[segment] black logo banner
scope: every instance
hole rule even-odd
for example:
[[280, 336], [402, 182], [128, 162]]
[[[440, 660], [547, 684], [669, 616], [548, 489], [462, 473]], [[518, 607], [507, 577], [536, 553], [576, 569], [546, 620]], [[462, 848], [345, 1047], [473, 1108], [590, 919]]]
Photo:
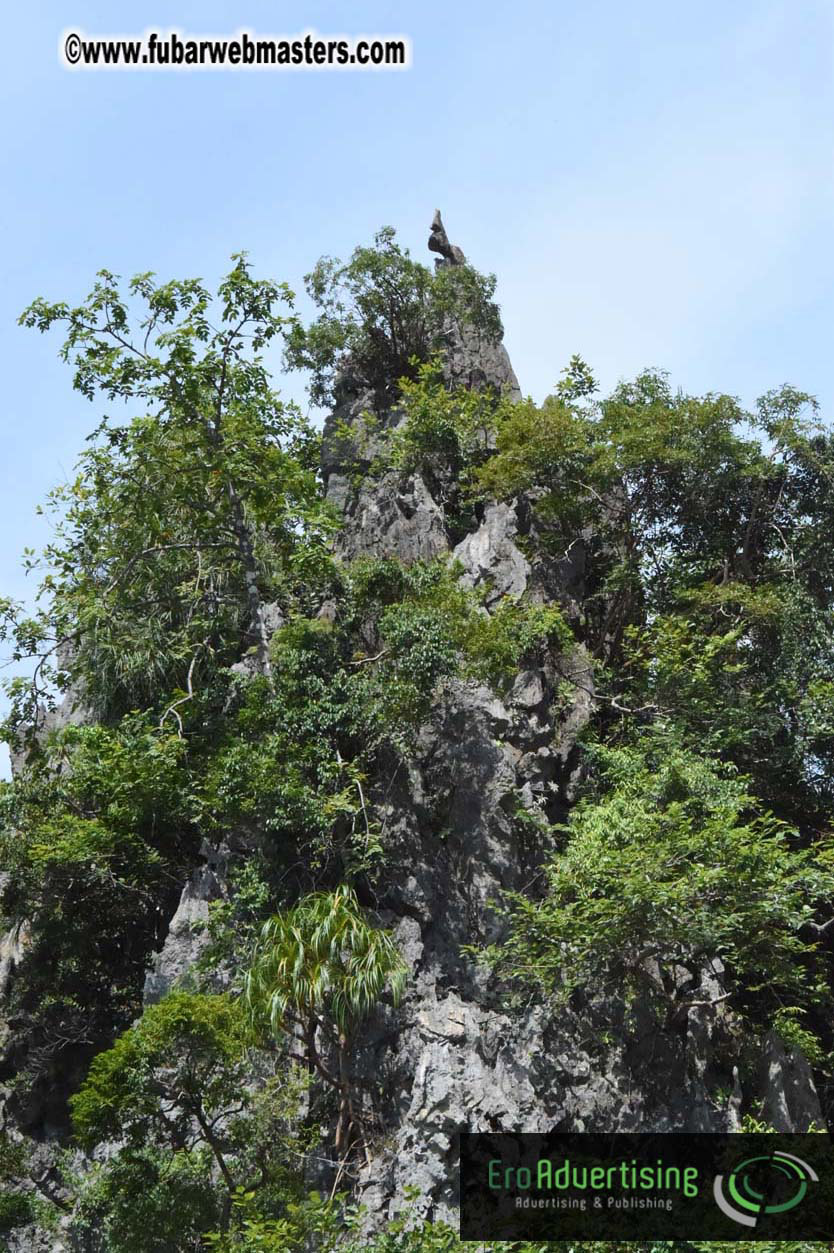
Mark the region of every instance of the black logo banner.
[[828, 1134], [567, 1134], [460, 1134], [461, 1239], [468, 1240], [515, 1239], [718, 1239], [723, 1240], [834, 1239], [834, 1146]]

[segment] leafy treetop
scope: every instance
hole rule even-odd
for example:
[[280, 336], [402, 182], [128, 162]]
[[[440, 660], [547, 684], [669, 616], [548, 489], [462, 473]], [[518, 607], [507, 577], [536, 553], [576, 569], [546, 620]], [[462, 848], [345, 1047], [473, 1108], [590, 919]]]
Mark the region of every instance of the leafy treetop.
[[373, 246], [357, 247], [347, 264], [325, 256], [306, 278], [307, 290], [320, 314], [306, 327], [296, 320], [287, 335], [286, 360], [291, 367], [311, 370], [311, 397], [316, 404], [332, 405], [338, 376], [349, 372], [360, 385], [390, 397], [398, 379], [408, 377], [440, 347], [455, 325], [472, 324], [494, 338], [501, 338], [501, 323], [494, 297], [495, 277], [484, 277], [468, 265], [443, 266], [434, 271], [416, 261], [396, 241], [394, 228], [385, 227], [375, 235]]

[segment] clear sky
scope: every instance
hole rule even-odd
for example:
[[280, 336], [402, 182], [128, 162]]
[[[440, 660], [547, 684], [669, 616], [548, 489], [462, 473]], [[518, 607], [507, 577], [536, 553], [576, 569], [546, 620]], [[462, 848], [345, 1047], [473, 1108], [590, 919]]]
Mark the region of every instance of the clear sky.
[[[20, 549], [45, 537], [34, 507], [71, 466], [101, 412], [71, 394], [68, 370], [56, 359], [57, 341], [15, 326], [20, 310], [36, 295], [73, 301], [85, 295], [98, 268], [217, 279], [233, 251], [247, 248], [258, 271], [300, 287], [303, 275], [324, 252], [343, 256], [386, 223], [422, 258], [434, 207], [441, 207], [450, 236], [479, 268], [497, 272], [508, 347], [524, 391], [543, 398], [574, 351], [585, 356], [606, 388], [648, 365], [663, 367], [687, 391], [728, 391], [749, 404], [762, 392], [787, 380], [818, 395], [829, 415], [834, 401], [834, 4], [829, 0], [630, 0], [555, 0], [308, 3], [43, 0], [4, 7], [0, 73], [5, 164], [2, 197], [2, 594], [21, 596], [28, 590], [17, 565]], [[405, 33], [413, 40], [414, 66], [406, 72], [68, 72], [58, 63], [58, 35], [69, 26], [94, 34], [138, 34], [150, 26], [229, 35], [243, 25], [261, 34]]]

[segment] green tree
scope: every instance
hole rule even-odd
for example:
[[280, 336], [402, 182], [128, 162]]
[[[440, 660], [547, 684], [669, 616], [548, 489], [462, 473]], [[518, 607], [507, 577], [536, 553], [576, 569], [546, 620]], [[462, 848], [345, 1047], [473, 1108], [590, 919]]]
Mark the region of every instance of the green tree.
[[832, 808], [834, 771], [834, 635], [830, 610], [823, 609], [799, 580], [774, 578], [772, 574], [753, 585], [735, 579], [683, 590], [665, 612], [656, 614], [644, 627], [627, 630], [623, 643], [625, 704], [650, 705], [664, 718], [671, 718], [692, 748], [730, 758], [750, 778], [758, 796], [807, 834], [824, 827]]
[[155, 719], [136, 714], [124, 718], [117, 727], [69, 726], [51, 737], [38, 760], [12, 782], [0, 785], [0, 858], [6, 871], [0, 903], [4, 917], [20, 925], [25, 942], [17, 974], [7, 993], [7, 1011], [16, 1021], [16, 1086], [26, 1108], [25, 1090], [37, 1089], [53, 1123], [63, 1121], [60, 1074], [67, 1080], [139, 1012], [148, 952], [163, 940], [166, 921], [175, 907], [180, 881], [195, 857], [199, 839], [190, 819], [190, 791], [184, 742], [168, 727], [160, 729]]
[[225, 1182], [234, 1187], [220, 1135], [214, 1133], [224, 1114], [239, 1102], [246, 1075], [245, 1064], [249, 1040], [244, 1017], [227, 997], [175, 992], [146, 1010], [139, 1024], [120, 1036], [113, 1048], [95, 1057], [82, 1088], [71, 1100], [74, 1128], [81, 1144], [88, 1149], [107, 1139], [122, 1135], [136, 1145], [160, 1137], [176, 1150], [197, 1139], [209, 1145]]
[[[38, 656], [35, 695], [40, 697], [51, 679], [62, 687], [78, 682], [87, 701], [105, 714], [158, 703], [161, 694], [179, 691], [170, 718], [214, 667], [235, 661], [243, 648], [254, 647], [262, 673], [270, 677], [265, 599], [278, 596], [299, 573], [322, 563], [322, 516], [314, 478], [295, 454], [307, 436], [303, 422], [271, 388], [262, 353], [294, 324], [287, 286], [254, 278], [240, 255], [214, 299], [196, 279], [157, 284], [149, 274], [137, 275], [124, 292], [117, 278], [104, 270], [86, 301], [77, 307], [37, 300], [21, 315], [23, 324], [45, 331], [60, 325], [67, 332], [61, 355], [74, 366], [74, 385], [84, 396], [144, 407], [141, 415], [124, 423], [105, 418], [80, 462], [77, 478], [51, 498], [60, 517], [55, 541], [45, 549], [41, 610], [33, 619], [11, 615], [18, 656]], [[12, 724], [34, 713], [31, 699]], [[32, 689], [20, 684], [18, 696]]]
[[[63, 1090], [60, 1072], [72, 1087], [87, 1059], [137, 1015], [149, 952], [160, 944], [182, 880], [197, 859], [200, 780], [213, 754], [231, 682], [227, 668], [249, 652], [268, 689], [272, 684], [267, 603], [280, 602], [273, 615], [311, 604], [331, 576], [325, 545], [327, 524], [307, 454], [308, 429], [272, 388], [262, 356], [292, 322], [291, 294], [284, 286], [254, 278], [240, 256], [214, 297], [195, 279], [161, 284], [145, 273], [125, 285], [103, 271], [88, 298], [77, 307], [37, 299], [21, 317], [28, 327], [64, 329], [63, 358], [74, 367], [75, 387], [91, 400], [111, 401], [117, 414], [101, 421], [71, 483], [51, 497], [57, 532], [36, 566], [44, 572], [34, 614], [4, 603], [4, 628], [13, 640], [13, 659], [34, 662], [34, 675], [11, 682], [12, 712], [4, 727], [7, 740], [30, 751], [13, 785], [0, 787], [3, 850], [9, 875], [3, 884], [2, 911], [11, 924], [26, 921], [28, 946], [11, 994], [20, 1027], [14, 1068], [19, 1081]], [[47, 736], [45, 712], [62, 689], [82, 708], [88, 725]], [[50, 1119], [64, 1116], [49, 1103]]]
[[[339, 1095], [339, 1112], [335, 1141], [337, 1153], [348, 1149], [351, 1135], [360, 1130], [360, 1119], [354, 1103], [354, 1087], [349, 1068], [350, 1051], [360, 1025], [388, 987], [394, 1004], [398, 1003], [404, 989], [406, 968], [391, 935], [368, 922], [352, 889], [343, 884], [333, 892], [314, 893], [302, 899], [294, 908], [267, 921], [263, 929], [246, 982], [246, 1000], [255, 1026], [284, 1034], [304, 1048], [310, 1064]], [[336, 1056], [337, 1072], [330, 1069], [329, 1054]]]
[[33, 1202], [33, 1194], [25, 1185], [29, 1171], [28, 1151], [24, 1144], [11, 1138], [6, 1130], [0, 1133], [0, 1239], [14, 1228], [24, 1226], [34, 1221], [36, 1207]]
[[386, 226], [376, 234], [373, 246], [356, 248], [347, 264], [324, 256], [305, 280], [308, 292], [320, 312], [307, 328], [295, 321], [287, 336], [286, 359], [290, 367], [311, 370], [311, 397], [316, 404], [332, 405], [337, 375], [349, 373], [359, 385], [373, 390], [383, 396], [393, 396], [396, 383], [401, 377], [414, 378], [420, 362], [425, 362], [441, 346], [453, 326], [474, 325], [495, 339], [501, 336], [500, 316], [494, 302], [495, 276], [484, 277], [467, 264], [433, 270], [417, 262], [396, 242], [394, 229]]
[[665, 374], [648, 370], [598, 402], [585, 363], [573, 361], [553, 396], [540, 408], [528, 401], [495, 410], [495, 452], [475, 470], [476, 485], [494, 497], [524, 497], [533, 515], [528, 548], [545, 559], [561, 558], [580, 540], [585, 561], [580, 633], [597, 663], [597, 698], [614, 722], [632, 709], [645, 717], [673, 718], [695, 751], [706, 746], [733, 760], [777, 812], [804, 827], [821, 827], [832, 810], [831, 756], [832, 563], [827, 538], [834, 523], [834, 437], [819, 423], [814, 398], [785, 385], [761, 398], [752, 414], [726, 395], [691, 396], [673, 390]]
[[[721, 959], [729, 1002], [764, 1028], [774, 1024], [800, 1026], [808, 1009], [827, 1001], [826, 965], [816, 942], [829, 913], [834, 881], [830, 852], [824, 844], [805, 850], [798, 845], [796, 833], [762, 812], [733, 771], [678, 747], [669, 735], [647, 736], [634, 746], [594, 750], [601, 778], [597, 793], [579, 803], [563, 831], [565, 846], [545, 864], [547, 888], [540, 901], [514, 895], [509, 915], [510, 931], [506, 944], [492, 951], [501, 969], [546, 994], [569, 995], [573, 989], [629, 989], [649, 995], [668, 1022], [705, 997], [701, 979]], [[803, 1042], [819, 1053], [812, 1036], [806, 1031]]]
[[[94, 1058], [82, 1087], [71, 1099], [73, 1123], [79, 1143], [88, 1150], [105, 1141], [119, 1139], [127, 1141], [120, 1159], [122, 1171], [171, 1170], [202, 1182], [202, 1210], [214, 1205], [224, 1228], [229, 1224], [233, 1200], [239, 1189], [252, 1189], [266, 1208], [298, 1194], [299, 1178], [294, 1158], [307, 1145], [290, 1131], [289, 1121], [296, 1116], [304, 1085], [299, 1076], [277, 1070], [254, 1050], [251, 1032], [241, 1003], [229, 997], [179, 991], [146, 1009], [138, 1023], [120, 1036], [112, 1048]], [[150, 1149], [156, 1156], [152, 1161], [146, 1156]]]
[[[747, 414], [731, 396], [688, 397], [650, 370], [601, 399], [586, 363], [574, 357], [544, 405], [451, 387], [436, 357], [451, 337], [501, 333], [492, 283], [464, 264], [433, 271], [414, 263], [387, 229], [345, 264], [324, 259], [307, 281], [319, 315], [303, 328], [284, 286], [256, 281], [240, 257], [215, 298], [197, 281], [161, 285], [143, 274], [124, 287], [106, 271], [80, 307], [36, 301], [22, 317], [33, 328], [62, 327], [78, 390], [115, 410], [95, 431], [75, 479], [50, 502], [62, 520], [47, 552], [40, 601], [31, 616], [4, 601], [1, 614], [17, 657], [35, 660], [35, 679], [17, 682], [7, 736], [29, 741], [28, 767], [0, 791], [3, 914], [26, 942], [8, 994], [15, 1041], [1, 1062], [17, 1113], [60, 1123], [62, 1099], [97, 1053], [72, 1109], [85, 1147], [124, 1136], [127, 1143], [78, 1184], [74, 1236], [114, 1253], [188, 1249], [367, 1248], [400, 1252], [458, 1247], [453, 1231], [405, 1212], [372, 1239], [302, 1187], [296, 1168], [311, 1145], [300, 1129], [300, 1093], [314, 1073], [338, 1102], [336, 1141], [344, 1166], [364, 1127], [351, 1060], [375, 1004], [402, 995], [403, 960], [349, 888], [313, 890], [384, 873], [383, 773], [409, 753], [443, 683], [476, 680], [505, 690], [524, 661], [559, 666], [582, 643], [595, 661], [592, 747], [583, 754], [584, 797], [560, 829], [536, 898], [513, 897], [497, 968], [542, 1001], [586, 987], [649, 998], [667, 1027], [707, 996], [703, 973], [720, 957], [728, 1002], [755, 1032], [771, 1026], [820, 1063], [831, 1043], [826, 1026], [832, 861], [825, 839], [834, 798], [833, 442], [808, 395], [784, 386]], [[462, 587], [454, 564], [365, 560], [341, 567], [325, 551], [329, 524], [310, 462], [316, 437], [272, 389], [262, 357], [283, 341], [288, 364], [310, 369], [315, 400], [332, 403], [339, 384], [400, 417], [379, 465], [425, 475], [443, 504], [450, 533], [488, 498], [518, 501], [519, 537], [535, 573], [529, 594], [500, 602]], [[221, 963], [245, 997], [177, 993], [140, 1015], [143, 974], [203, 838], [246, 845], [214, 922], [207, 962]], [[70, 689], [91, 723], [43, 735], [43, 712], [55, 689]], [[7, 1173], [2, 1222], [21, 1222], [33, 1211], [23, 1162]], [[278, 1040], [308, 1063], [304, 1081], [287, 1073]]]
[[429, 480], [439, 473], [450, 472], [457, 478], [465, 472], [468, 479], [476, 467], [488, 456], [493, 429], [500, 419], [496, 413], [510, 405], [505, 397], [496, 397], [487, 392], [449, 387], [443, 376], [443, 364], [440, 355], [418, 366], [416, 378], [403, 377], [400, 382], [400, 403], [405, 419], [391, 434], [387, 454], [391, 464], [406, 473], [418, 471]]
[[70, 1230], [74, 1248], [84, 1248], [85, 1253], [197, 1253], [204, 1248], [204, 1232], [216, 1227], [222, 1220], [222, 1199], [213, 1181], [211, 1154], [205, 1149], [168, 1151], [149, 1146], [122, 1148], [105, 1162], [91, 1165], [83, 1176], [77, 1179]]

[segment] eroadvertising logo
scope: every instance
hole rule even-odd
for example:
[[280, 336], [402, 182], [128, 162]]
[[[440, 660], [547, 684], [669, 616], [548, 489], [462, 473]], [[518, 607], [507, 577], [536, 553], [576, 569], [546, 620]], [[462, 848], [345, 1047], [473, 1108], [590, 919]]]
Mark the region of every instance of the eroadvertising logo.
[[[720, 1209], [735, 1222], [749, 1228], [755, 1228], [762, 1217], [769, 1214], [785, 1214], [798, 1207], [807, 1195], [809, 1182], [819, 1183], [819, 1177], [812, 1166], [798, 1157], [783, 1151], [775, 1150], [768, 1155], [760, 1155], [745, 1159], [733, 1168], [728, 1175], [716, 1174], [713, 1189], [715, 1200]], [[776, 1171], [775, 1182], [767, 1177]]]
[[460, 1137], [461, 1236], [464, 1240], [515, 1239], [751, 1239], [830, 1239], [834, 1237], [834, 1147], [828, 1135], [734, 1134], [601, 1135], [554, 1133], [548, 1135], [464, 1133]]

